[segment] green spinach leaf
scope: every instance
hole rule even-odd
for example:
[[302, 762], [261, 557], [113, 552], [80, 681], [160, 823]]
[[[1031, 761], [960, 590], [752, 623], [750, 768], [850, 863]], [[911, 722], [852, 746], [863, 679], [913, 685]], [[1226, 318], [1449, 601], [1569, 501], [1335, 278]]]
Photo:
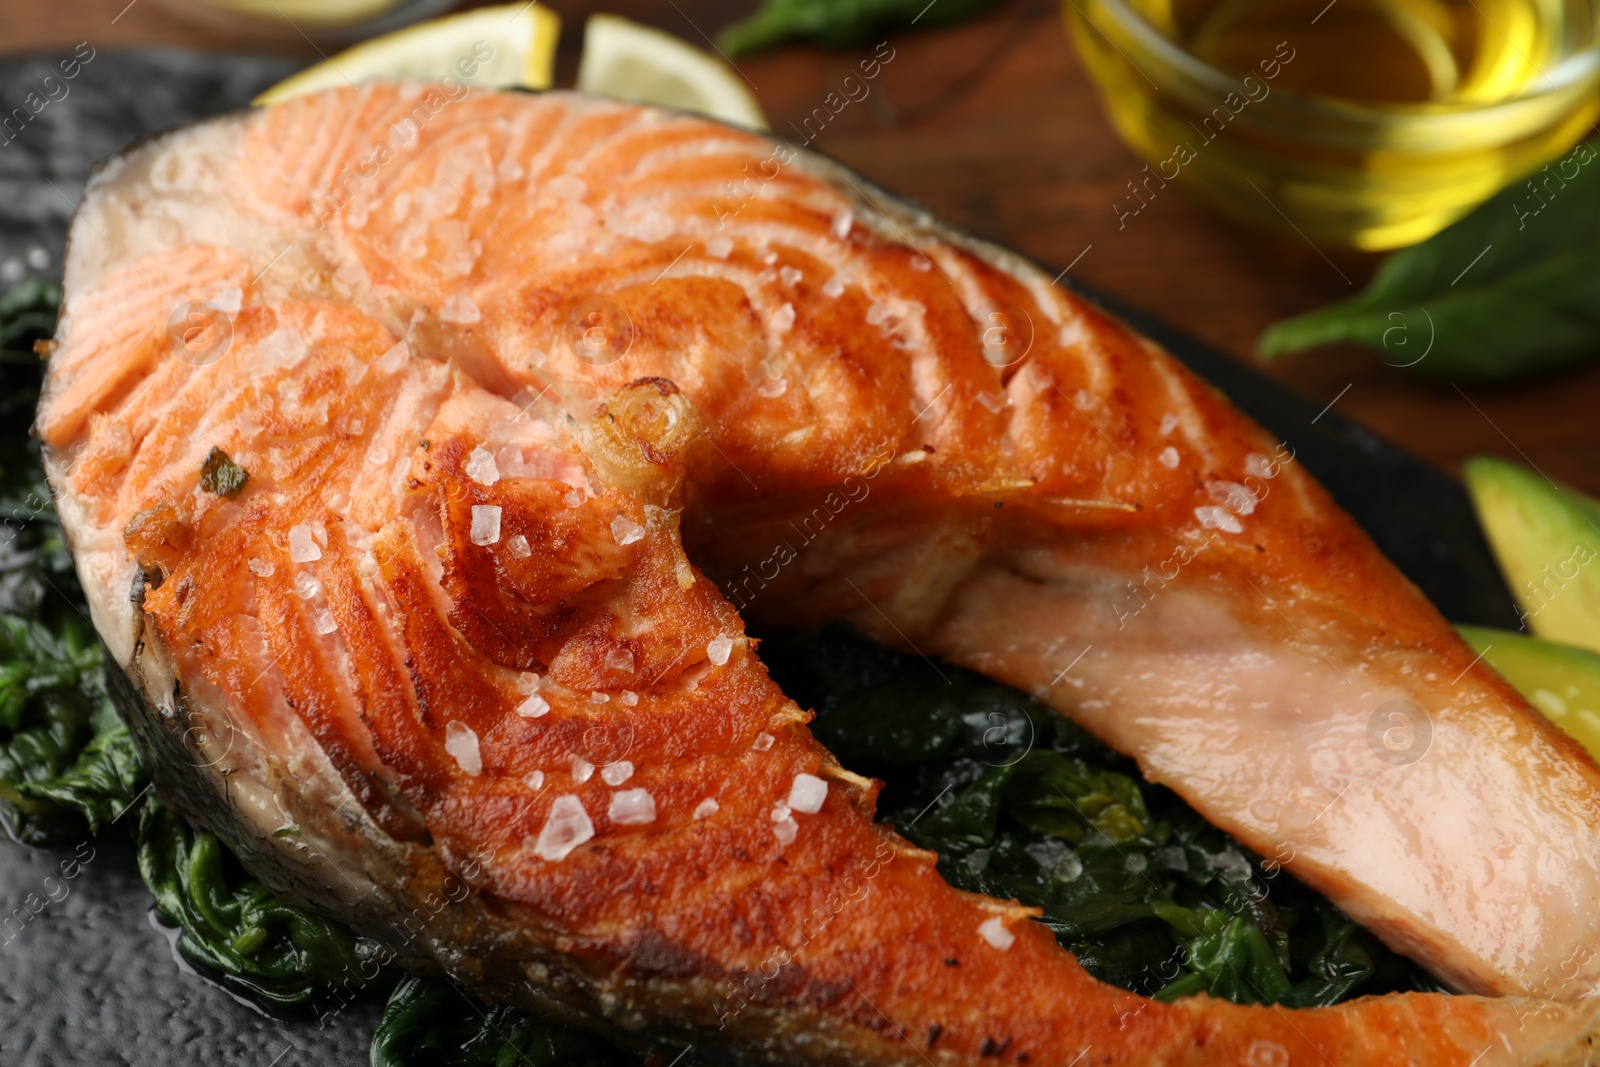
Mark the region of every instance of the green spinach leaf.
[[32, 422], [42, 379], [43, 362], [33, 350], [34, 343], [46, 343], [54, 330], [61, 291], [54, 284], [30, 279], [0, 297], [0, 424], [13, 429], [0, 435], [0, 612], [30, 617], [47, 615], [53, 620], [71, 612], [82, 598], [69, 555], [57, 524], [44, 476], [39, 445], [25, 430]]
[[9, 615], [0, 615], [0, 808], [11, 834], [28, 845], [63, 845], [97, 831], [127, 810], [145, 781], [132, 741], [112, 706], [104, 685], [101, 645], [85, 623], [72, 616], [64, 617], [53, 630], [40, 622]]
[[306, 1005], [321, 988], [362, 985], [361, 974], [372, 972], [382, 950], [339, 924], [279, 900], [266, 886], [244, 874], [236, 860], [215, 835], [194, 829], [152, 795], [143, 802], [138, 821], [138, 858], [141, 875], [155, 897], [160, 918], [181, 928], [177, 947], [187, 958], [219, 974], [228, 982], [276, 1005]]
[[411, 978], [399, 983], [390, 998], [371, 1045], [371, 1067], [637, 1067], [639, 1060], [593, 1035], [548, 1021], [509, 1005], [485, 1006], [455, 989], [445, 979]]

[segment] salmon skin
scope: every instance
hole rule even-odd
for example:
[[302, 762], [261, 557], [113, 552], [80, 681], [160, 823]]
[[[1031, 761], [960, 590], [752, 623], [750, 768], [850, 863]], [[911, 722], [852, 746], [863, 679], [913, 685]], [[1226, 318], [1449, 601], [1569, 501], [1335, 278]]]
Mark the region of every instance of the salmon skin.
[[[172, 132], [110, 162], [92, 179], [72, 230], [62, 319], [35, 428], [96, 625], [128, 681], [125, 708], [166, 800], [225, 837], [258, 878], [386, 943], [406, 964], [647, 1049], [744, 1064], [1475, 1064], [1592, 1062], [1600, 820], [1596, 766], [1487, 670], [1292, 458], [1167, 355], [1007, 252], [953, 233], [817, 155], [696, 117], [562, 93], [444, 95], [425, 84], [382, 84], [330, 92]], [[838, 765], [766, 673], [744, 621], [801, 627], [832, 619], [1028, 690], [1130, 757], [1206, 816], [1464, 992], [1501, 996], [1396, 994], [1298, 1012], [1194, 997], [1164, 1004], [1094, 981], [1020, 905], [951, 890], [924, 853], [873, 820], [877, 785]]]

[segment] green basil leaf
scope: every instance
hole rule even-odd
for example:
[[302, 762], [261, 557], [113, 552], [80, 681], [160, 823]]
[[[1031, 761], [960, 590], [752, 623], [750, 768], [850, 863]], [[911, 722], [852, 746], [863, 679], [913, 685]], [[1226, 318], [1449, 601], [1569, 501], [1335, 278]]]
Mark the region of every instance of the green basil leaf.
[[1600, 170], [1594, 145], [1581, 143], [1570, 155], [1508, 188], [1429, 240], [1389, 256], [1365, 291], [1352, 298], [1272, 326], [1260, 340], [1262, 355], [1272, 356], [1335, 342], [1356, 342], [1383, 353], [1385, 361], [1433, 377], [1491, 382], [1563, 368], [1600, 356]]
[[789, 39], [805, 39], [835, 46], [871, 44], [887, 31], [915, 25], [930, 26], [952, 23], [975, 15], [990, 5], [994, 0], [887, 0], [766, 0], [755, 14], [722, 30], [717, 37], [718, 46], [730, 56], [737, 56], [773, 46]]

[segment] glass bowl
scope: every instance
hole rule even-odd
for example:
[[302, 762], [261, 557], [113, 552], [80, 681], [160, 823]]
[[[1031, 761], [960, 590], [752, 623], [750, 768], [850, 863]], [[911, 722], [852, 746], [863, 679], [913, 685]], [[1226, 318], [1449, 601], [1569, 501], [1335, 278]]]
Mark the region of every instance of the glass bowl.
[[[1304, 50], [1287, 37], [1280, 45], [1261, 36], [1253, 62], [1233, 48], [1231, 70], [1212, 64], [1160, 28], [1126, 0], [1064, 0], [1065, 20], [1117, 133], [1149, 165], [1131, 177], [1122, 200], [1111, 206], [1123, 226], [1172, 185], [1197, 193], [1237, 218], [1269, 229], [1298, 232], [1314, 243], [1374, 250], [1403, 246], [1426, 238], [1501, 188], [1555, 160], [1590, 130], [1600, 110], [1600, 52], [1588, 0], [1526, 0], [1577, 12], [1561, 28], [1566, 37], [1558, 56], [1522, 88], [1498, 99], [1415, 103], [1341, 100], [1284, 87], [1296, 79], [1284, 75]], [[1371, 56], [1354, 53], [1346, 60], [1324, 48], [1309, 57], [1337, 76], [1340, 61], [1357, 77]], [[1312, 25], [1318, 2], [1298, 7]], [[1224, 0], [1235, 7], [1264, 0]], [[1370, 8], [1397, 0], [1365, 0]], [[1544, 183], [1559, 178], [1554, 167]]]

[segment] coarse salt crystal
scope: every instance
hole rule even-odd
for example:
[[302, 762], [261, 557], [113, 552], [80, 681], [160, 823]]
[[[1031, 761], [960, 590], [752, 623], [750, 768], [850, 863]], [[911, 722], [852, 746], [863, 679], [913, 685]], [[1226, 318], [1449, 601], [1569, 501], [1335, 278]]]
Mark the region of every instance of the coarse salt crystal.
[[281, 368], [290, 368], [298, 364], [307, 354], [307, 346], [301, 334], [291, 327], [284, 326], [279, 328], [261, 340], [257, 347], [257, 353], [260, 358], [270, 364]]
[[1180, 423], [1179, 417], [1174, 414], [1168, 413], [1163, 416], [1160, 425], [1160, 432], [1162, 436], [1168, 436], [1177, 428]]
[[500, 541], [502, 510], [500, 506], [491, 505], [474, 505], [471, 510], [470, 538], [473, 544], [480, 546], [490, 546]]
[[314, 538], [311, 528], [304, 524], [298, 524], [291, 527], [288, 537], [289, 551], [291, 560], [296, 563], [305, 563], [320, 560], [322, 553]]
[[534, 850], [537, 855], [550, 862], [557, 862], [563, 859], [579, 846], [594, 837], [594, 830], [592, 822], [578, 797], [571, 795], [564, 795], [556, 799], [552, 805], [550, 813], [540, 833]]
[[471, 451], [464, 468], [467, 475], [480, 484], [492, 487], [501, 477], [494, 454], [481, 445]]
[[387, 350], [378, 360], [376, 364], [379, 371], [385, 374], [393, 374], [402, 368], [409, 360], [410, 356], [409, 347], [405, 341], [399, 341]]
[[620, 514], [612, 521], [611, 528], [614, 540], [620, 546], [632, 544], [642, 539], [645, 533], [645, 527]]
[[853, 212], [847, 208], [839, 211], [834, 217], [831, 223], [831, 231], [834, 237], [840, 240], [846, 239], [850, 234], [854, 220]]
[[658, 242], [664, 240], [674, 232], [675, 228], [673, 220], [665, 214], [659, 211], [652, 210], [647, 212], [638, 220], [632, 235], [643, 242]]
[[631, 707], [638, 705], [638, 695], [632, 691], [624, 690], [619, 697], [619, 701], [622, 705]]
[[733, 243], [731, 239], [725, 236], [719, 236], [711, 239], [706, 245], [707, 252], [714, 257], [720, 259], [725, 259], [730, 255], [733, 248]]
[[786, 286], [793, 286], [799, 283], [803, 279], [803, 274], [799, 269], [786, 265], [780, 269], [779, 274], [781, 279]]
[[590, 704], [603, 704], [609, 702], [610, 698], [609, 694], [601, 691], [592, 691], [590, 694]]
[[731, 637], [724, 635], [713, 639], [707, 644], [707, 656], [711, 663], [718, 666], [725, 665], [730, 657], [734, 642]]
[[1211, 505], [1194, 508], [1194, 515], [1203, 528], [1221, 530], [1228, 533], [1237, 534], [1242, 532], [1243, 528], [1233, 514], [1223, 507]]
[[769, 379], [761, 383], [757, 389], [758, 394], [770, 398], [781, 397], [788, 389], [786, 378], [780, 377], [773, 379]]
[[866, 317], [868, 325], [880, 325], [889, 318], [890, 312], [889, 305], [882, 301], [874, 301], [869, 307]]
[[1040, 841], [1026, 846], [1023, 851], [1036, 861], [1044, 872], [1052, 871], [1070, 852], [1070, 848], [1064, 841], [1053, 837], [1047, 837]]
[[221, 290], [213, 296], [211, 303], [219, 310], [230, 315], [237, 313], [241, 309], [243, 293], [240, 287], [232, 287]]
[[527, 538], [523, 535], [519, 534], [512, 537], [506, 541], [507, 549], [514, 558], [524, 559], [530, 557], [532, 553]]
[[569, 202], [581, 199], [587, 191], [587, 183], [577, 175], [569, 174], [560, 174], [544, 183], [545, 190], [558, 197]]
[[1258, 501], [1256, 494], [1243, 484], [1230, 481], [1214, 481], [1207, 484], [1208, 493], [1213, 500], [1223, 505], [1235, 514], [1242, 515], [1249, 515], [1253, 513]]
[[570, 508], [576, 508], [582, 505], [586, 499], [586, 495], [581, 489], [573, 489], [563, 495], [563, 503]]
[[611, 797], [608, 809], [608, 816], [615, 825], [643, 825], [656, 821], [656, 806], [653, 796], [645, 789], [637, 788], [615, 792]]
[[770, 813], [770, 817], [773, 822], [780, 822], [791, 817], [791, 810], [785, 801], [779, 801], [774, 806]]
[[462, 771], [471, 776], [479, 776], [482, 772], [482, 763], [478, 736], [472, 728], [458, 720], [452, 720], [446, 727], [445, 749], [453, 758]]
[[302, 571], [295, 576], [294, 584], [297, 594], [303, 599], [312, 599], [322, 591], [322, 584], [317, 577], [310, 573]]
[[796, 313], [792, 303], [786, 302], [775, 311], [769, 320], [769, 324], [774, 331], [781, 333], [786, 332], [792, 327], [796, 317]]
[[411, 457], [405, 456], [398, 460], [390, 476], [389, 483], [392, 492], [398, 494], [402, 489], [410, 472], [411, 464]]
[[569, 757], [571, 768], [571, 774], [574, 780], [579, 783], [585, 782], [593, 776], [595, 769], [594, 764], [574, 754]]
[[766, 751], [771, 749], [775, 742], [774, 736], [769, 733], [763, 732], [758, 735], [752, 744], [752, 748], [756, 751]]
[[314, 624], [316, 632], [321, 635], [327, 635], [337, 630], [337, 622], [331, 610], [327, 608], [321, 608], [314, 614]]
[[912, 269], [922, 272], [930, 272], [933, 266], [931, 259], [924, 255], [919, 254], [914, 256], [911, 261]]
[[830, 298], [836, 298], [842, 295], [845, 290], [845, 284], [841, 278], [835, 276], [827, 281], [822, 287], [822, 291], [824, 295]]
[[545, 773], [541, 770], [534, 770], [525, 775], [522, 780], [525, 785], [531, 790], [538, 791], [543, 789], [545, 782]]
[[519, 716], [526, 718], [538, 718], [548, 714], [550, 707], [548, 701], [537, 692], [528, 696], [516, 709]]
[[797, 836], [798, 824], [791, 816], [787, 816], [782, 820], [777, 822], [774, 826], [774, 833], [780, 843], [784, 845], [792, 844]]
[[789, 809], [803, 813], [814, 814], [820, 811], [828, 793], [828, 784], [822, 779], [808, 773], [800, 773], [795, 776], [787, 801]]
[[1004, 924], [1000, 916], [994, 916], [980, 924], [978, 931], [979, 935], [993, 947], [1002, 951], [1008, 950], [1015, 941], [1015, 936]]
[[1248, 860], [1241, 854], [1231, 849], [1227, 849], [1222, 852], [1207, 855], [1208, 864], [1219, 871], [1228, 880], [1242, 883], [1248, 881], [1252, 874], [1252, 869]]
[[1269, 457], [1260, 453], [1252, 452], [1247, 455], [1245, 469], [1247, 473], [1262, 479], [1269, 479], [1275, 476], [1277, 472], [1277, 466]]
[[336, 269], [333, 275], [334, 279], [342, 285], [348, 287], [353, 287], [358, 285], [366, 279], [366, 272], [363, 264], [358, 260], [351, 259], [343, 261]]
[[634, 774], [634, 766], [631, 761], [621, 760], [606, 765], [601, 771], [602, 780], [607, 784], [613, 786], [619, 786]]
[[260, 577], [271, 577], [275, 572], [275, 566], [271, 561], [263, 558], [251, 558], [248, 565], [250, 570], [256, 575]]
[[453, 294], [444, 301], [439, 312], [440, 321], [458, 324], [469, 324], [478, 322], [481, 317], [480, 309], [469, 297], [459, 294]]
[[693, 818], [697, 820], [701, 820], [709, 817], [714, 814], [719, 810], [720, 806], [716, 800], [712, 798], [706, 798], [697, 805], [692, 814]]
[[635, 669], [636, 663], [634, 655], [631, 651], [625, 648], [613, 648], [606, 653], [605, 666], [609, 669], [627, 673], [632, 673]]
[[1175, 469], [1179, 465], [1180, 457], [1178, 452], [1174, 446], [1167, 446], [1161, 452], [1158, 457], [1158, 461], [1164, 466], [1170, 469]]

